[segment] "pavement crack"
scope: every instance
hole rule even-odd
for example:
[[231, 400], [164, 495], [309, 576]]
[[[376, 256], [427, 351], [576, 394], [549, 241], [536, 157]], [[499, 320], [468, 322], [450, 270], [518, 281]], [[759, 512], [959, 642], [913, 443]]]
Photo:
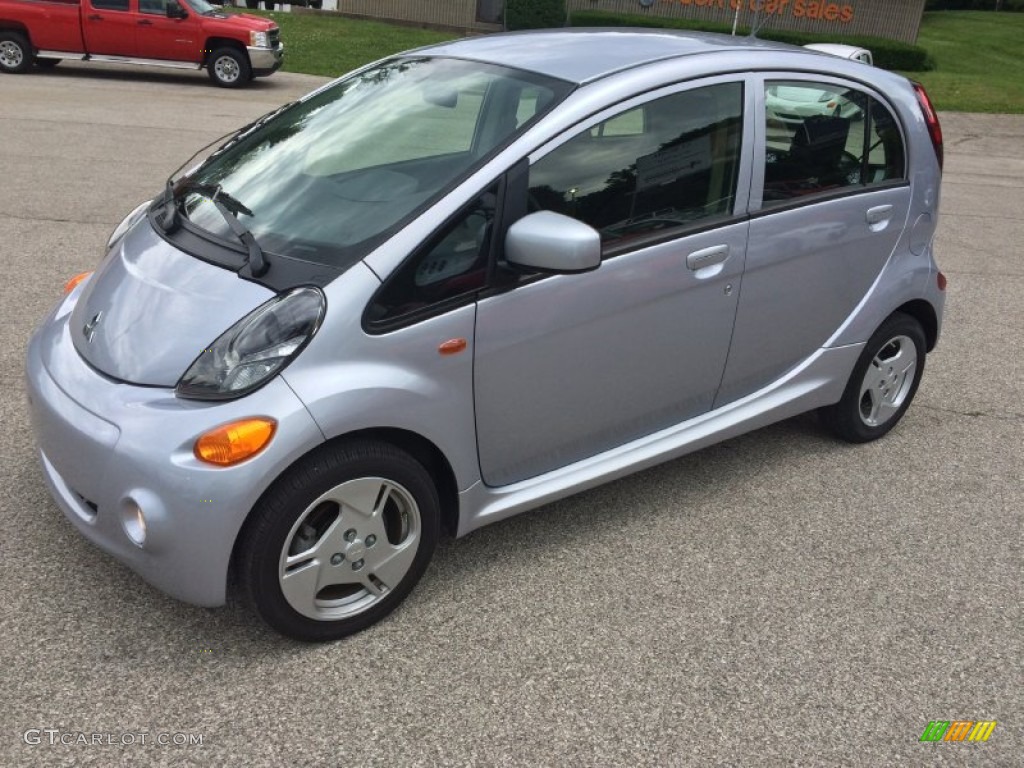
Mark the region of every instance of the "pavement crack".
[[38, 222], [63, 223], [86, 224], [98, 224], [112, 227], [116, 226], [117, 222], [99, 221], [92, 219], [84, 220], [78, 219], [29, 216], [20, 216], [4, 212], [0, 212], [0, 218], [14, 219], [19, 221]]
[[917, 407], [929, 410], [941, 412], [971, 418], [991, 418], [1000, 421], [1019, 421], [1024, 420], [1024, 414], [987, 412], [979, 410], [966, 411], [919, 403]]

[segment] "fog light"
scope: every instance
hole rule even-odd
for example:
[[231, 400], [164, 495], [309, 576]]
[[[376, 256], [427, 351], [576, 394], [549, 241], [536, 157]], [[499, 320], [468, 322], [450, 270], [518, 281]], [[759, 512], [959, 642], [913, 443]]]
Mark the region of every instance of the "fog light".
[[133, 499], [129, 498], [122, 503], [121, 514], [122, 525], [126, 534], [132, 542], [141, 548], [145, 543], [147, 531], [146, 520], [142, 509]]

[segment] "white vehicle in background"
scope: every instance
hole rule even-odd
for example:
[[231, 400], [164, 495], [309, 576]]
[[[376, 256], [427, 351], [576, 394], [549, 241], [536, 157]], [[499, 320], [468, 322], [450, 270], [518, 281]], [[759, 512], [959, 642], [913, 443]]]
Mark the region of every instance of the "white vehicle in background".
[[[783, 123], [794, 124], [802, 124], [806, 118], [818, 115], [832, 117], [857, 118], [862, 112], [861, 106], [847, 99], [842, 93], [823, 91], [819, 88], [807, 88], [795, 82], [791, 84], [782, 84], [769, 87], [766, 92], [766, 105], [768, 113]], [[860, 62], [873, 66], [873, 59], [870, 51], [859, 47], [840, 44], [817, 43], [802, 46], [809, 50]]]
[[807, 49], [864, 63], [868, 65], [873, 65], [873, 59], [871, 51], [867, 49], [843, 44], [816, 43], [802, 46]]

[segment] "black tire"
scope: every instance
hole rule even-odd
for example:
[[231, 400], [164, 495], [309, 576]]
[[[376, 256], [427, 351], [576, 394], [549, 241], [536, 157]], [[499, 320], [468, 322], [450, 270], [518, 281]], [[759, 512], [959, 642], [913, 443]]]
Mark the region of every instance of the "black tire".
[[209, 57], [207, 63], [208, 74], [212, 82], [216, 85], [227, 88], [237, 88], [246, 85], [252, 78], [252, 73], [247, 54], [233, 47], [223, 47], [215, 50]]
[[901, 419], [914, 398], [924, 371], [926, 351], [925, 334], [919, 322], [911, 316], [897, 312], [887, 318], [869, 340], [857, 361], [840, 401], [836, 404], [819, 410], [819, 414], [824, 425], [840, 438], [853, 443], [864, 443], [880, 438], [890, 431]]
[[[267, 624], [284, 635], [303, 641], [332, 641], [362, 630], [383, 619], [402, 602], [423, 575], [436, 547], [441, 519], [436, 489], [427, 470], [411, 456], [384, 442], [360, 440], [329, 444], [305, 457], [278, 478], [255, 507], [238, 542], [236, 576], [246, 599]], [[360, 513], [356, 499], [375, 510], [372, 516]], [[294, 586], [287, 597], [282, 583], [295, 576]], [[302, 558], [286, 567], [284, 558], [298, 555]], [[320, 499], [327, 493], [346, 502]], [[389, 575], [386, 569], [390, 562], [395, 570]]]
[[20, 74], [29, 70], [33, 60], [32, 49], [26, 37], [19, 32], [9, 31], [0, 31], [0, 72]]
[[61, 59], [43, 58], [36, 58], [34, 62], [36, 67], [43, 69], [51, 69], [55, 67], [60, 63]]

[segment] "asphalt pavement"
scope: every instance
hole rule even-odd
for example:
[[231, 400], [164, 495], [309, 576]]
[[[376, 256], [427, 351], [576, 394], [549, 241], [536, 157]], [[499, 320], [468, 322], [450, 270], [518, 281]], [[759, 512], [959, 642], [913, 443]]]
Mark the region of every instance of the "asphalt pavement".
[[[881, 442], [855, 447], [835, 442], [805, 415], [442, 544], [420, 587], [392, 617], [362, 634], [331, 645], [302, 645], [278, 638], [237, 604], [214, 610], [185, 606], [159, 593], [79, 537], [49, 498], [38, 467], [25, 401], [22, 362], [29, 333], [58, 298], [65, 279], [96, 264], [110, 231], [135, 204], [154, 195], [172, 170], [207, 142], [325, 81], [281, 73], [236, 93], [210, 87], [204, 74], [63, 65], [48, 73], [0, 77], [0, 660], [0, 766], [284, 766], [1019, 766], [1024, 749], [1024, 668], [1022, 664], [1024, 349], [1024, 117], [942, 114], [947, 156], [937, 254], [949, 281], [945, 328], [913, 406], [899, 427]], [[919, 742], [933, 720], [996, 720], [998, 725], [984, 744]]]

